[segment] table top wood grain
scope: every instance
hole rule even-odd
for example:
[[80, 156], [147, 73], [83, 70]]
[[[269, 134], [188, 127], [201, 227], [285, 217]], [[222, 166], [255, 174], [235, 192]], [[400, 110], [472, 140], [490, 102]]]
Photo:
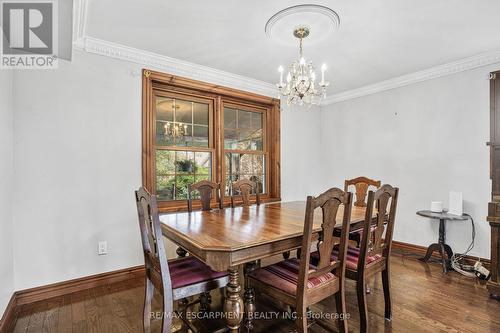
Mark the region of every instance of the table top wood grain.
[[[181, 246], [216, 270], [223, 270], [232, 266], [259, 259], [298, 248], [301, 244], [303, 230], [306, 201], [271, 203], [257, 206], [229, 208], [205, 212], [201, 211], [165, 214], [160, 216], [164, 236]], [[365, 217], [365, 207], [353, 207], [351, 217], [351, 230], [360, 229]], [[314, 230], [316, 234], [320, 231], [322, 215], [320, 210], [316, 210]], [[337, 222], [340, 227], [343, 210], [341, 206], [337, 216]]]

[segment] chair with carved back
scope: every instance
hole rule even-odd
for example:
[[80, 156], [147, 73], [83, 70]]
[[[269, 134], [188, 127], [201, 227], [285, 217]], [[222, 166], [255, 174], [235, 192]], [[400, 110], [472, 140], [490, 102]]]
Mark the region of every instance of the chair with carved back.
[[[369, 190], [367, 204], [360, 248], [349, 246], [347, 250], [346, 265], [346, 277], [356, 281], [357, 294], [360, 317], [360, 331], [364, 333], [368, 332], [368, 316], [366, 300], [366, 279], [378, 273], [381, 273], [385, 304], [385, 320], [392, 320], [392, 310], [390, 290], [390, 257], [393, 233], [396, 213], [399, 189], [388, 184], [384, 184], [375, 192]], [[338, 252], [335, 248], [331, 259], [335, 259]]]
[[344, 187], [344, 191], [348, 191], [350, 185], [355, 187], [355, 199], [353, 205], [357, 207], [367, 207], [366, 198], [370, 185], [376, 189], [380, 188], [381, 184], [381, 180], [375, 180], [362, 176], [352, 179], [345, 180]]
[[[380, 188], [381, 184], [381, 180], [375, 180], [362, 176], [352, 179], [345, 180], [344, 191], [348, 191], [351, 186], [354, 186], [355, 190], [355, 202], [352, 204], [357, 207], [366, 207], [366, 198], [368, 191], [369, 187], [376, 189]], [[348, 239], [356, 241], [358, 248], [361, 241], [362, 233], [358, 231], [351, 231]]]
[[[208, 211], [212, 210], [212, 197], [215, 192], [215, 200], [217, 203], [217, 209], [223, 209], [223, 204], [221, 192], [221, 187], [220, 183], [217, 183], [206, 180], [201, 180], [201, 181], [188, 185], [187, 198], [187, 202], [188, 212], [193, 212], [193, 203], [194, 197], [193, 192], [198, 192], [199, 196], [199, 200], [201, 204], [201, 211]], [[203, 293], [200, 297], [200, 303], [201, 301], [200, 310], [207, 310], [209, 305], [211, 302], [211, 297], [210, 293]], [[181, 247], [178, 247], [176, 251], [178, 257], [184, 257], [187, 255], [187, 251]]]
[[170, 333], [173, 314], [173, 302], [185, 298], [220, 288], [225, 287], [228, 282], [227, 273], [213, 271], [203, 263], [192, 256], [170, 260], [167, 260], [160, 223], [156, 196], [152, 195], [143, 187], [135, 192], [138, 215], [145, 262], [146, 276], [145, 296], [143, 318], [144, 332], [151, 332], [151, 305], [155, 288], [162, 292], [163, 308], [161, 328], [162, 333]]
[[[213, 194], [215, 191], [215, 199], [218, 205], [219, 210], [223, 208], [221, 192], [221, 187], [219, 183], [212, 182], [207, 180], [204, 180], [188, 185], [187, 194], [187, 202], [188, 212], [193, 212], [193, 192], [199, 192], [199, 200], [201, 204], [201, 211], [209, 211], [213, 208], [211, 206]], [[187, 251], [179, 246], [176, 251], [178, 257], [184, 257], [187, 255]]]
[[[311, 196], [307, 198], [302, 245], [302, 249], [311, 249], [315, 212], [320, 209], [323, 214], [318, 214], [317, 218], [322, 217], [321, 231], [317, 245], [319, 261], [314, 265], [310, 265], [310, 256], [302, 255], [300, 259], [287, 259], [276, 264], [257, 269], [249, 274], [248, 281], [251, 287], [291, 306], [296, 309], [297, 313], [296, 325], [299, 332], [307, 332], [307, 307], [335, 294], [337, 313], [346, 315], [345, 292], [345, 257], [347, 248], [352, 199], [352, 194], [337, 188], [333, 188], [316, 197]], [[334, 237], [333, 232], [336, 222], [337, 213], [343, 204], [342, 232], [340, 239]], [[348, 332], [346, 320], [342, 315], [339, 324], [340, 332]], [[340, 254], [333, 262], [330, 257], [334, 248], [340, 249]]]
[[207, 180], [203, 180], [192, 184], [188, 186], [187, 198], [188, 210], [190, 212], [192, 212], [192, 208], [193, 196], [192, 192], [197, 191], [199, 194], [199, 198], [201, 205], [202, 211], [208, 211], [212, 210], [211, 203], [214, 191], [215, 193], [215, 199], [218, 205], [219, 210], [223, 208], [221, 192], [221, 187], [219, 183], [212, 182]]
[[253, 193], [256, 198], [255, 204], [260, 205], [260, 195], [258, 185], [257, 183], [249, 180], [243, 179], [244, 180], [239, 180], [232, 183], [231, 207], [235, 207], [239, 198], [242, 206], [250, 206], [251, 202], [250, 198]]

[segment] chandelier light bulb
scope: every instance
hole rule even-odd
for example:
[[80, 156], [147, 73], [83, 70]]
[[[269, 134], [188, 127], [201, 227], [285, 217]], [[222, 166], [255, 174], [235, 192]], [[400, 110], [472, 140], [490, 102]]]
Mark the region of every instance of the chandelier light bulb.
[[283, 85], [283, 70], [284, 72], [283, 66], [280, 65], [278, 69], [278, 70], [280, 74], [280, 78], [279, 85], [277, 86], [282, 87]]
[[325, 83], [325, 73], [327, 66], [326, 68], [326, 64], [322, 64], [321, 71], [322, 76], [321, 80], [321, 84], [324, 85]]
[[301, 56], [299, 64], [301, 65], [305, 65], [306, 61], [305, 63], [305, 59], [306, 58], [302, 57]]

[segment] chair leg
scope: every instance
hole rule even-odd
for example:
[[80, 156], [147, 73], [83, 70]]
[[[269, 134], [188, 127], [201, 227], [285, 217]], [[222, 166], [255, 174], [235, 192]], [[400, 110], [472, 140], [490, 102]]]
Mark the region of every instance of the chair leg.
[[361, 235], [360, 233], [356, 233], [354, 239], [356, 243], [356, 247], [359, 248], [360, 248], [361, 239]]
[[164, 333], [171, 333], [172, 320], [174, 312], [173, 309], [173, 304], [172, 295], [169, 293], [162, 292], [163, 303], [162, 322], [162, 328], [161, 332]]
[[368, 314], [366, 300], [366, 283], [364, 278], [362, 278], [357, 281], [356, 287], [357, 289], [357, 295], [359, 312], [360, 316], [360, 332], [363, 333], [367, 333], [368, 331]]
[[298, 333], [307, 333], [307, 308], [304, 306], [299, 306], [297, 309], [297, 317], [295, 322], [296, 324]]
[[392, 320], [392, 305], [390, 291], [390, 270], [388, 265], [385, 270], [382, 271], [382, 279], [384, 295], [385, 307], [385, 319], [389, 321]]
[[180, 247], [179, 246], [176, 250], [176, 253], [180, 259], [181, 258], [186, 257], [187, 253], [188, 252], [184, 249]]
[[164, 315], [162, 317], [162, 333], [171, 333], [172, 315], [171, 313], [167, 311], [163, 311]]
[[154, 286], [151, 280], [146, 277], [145, 296], [144, 301], [143, 318], [144, 332], [146, 333], [150, 333], [151, 327], [151, 309], [152, 301], [154, 293]]
[[209, 292], [205, 292], [200, 295], [200, 311], [207, 311], [209, 308], [212, 300]]
[[335, 294], [335, 300], [337, 313], [339, 316], [338, 322], [339, 328], [339, 332], [342, 333], [348, 333], [348, 325], [346, 317], [345, 317], [347, 312], [346, 307], [345, 296], [345, 292], [343, 287], [341, 287], [339, 291]]

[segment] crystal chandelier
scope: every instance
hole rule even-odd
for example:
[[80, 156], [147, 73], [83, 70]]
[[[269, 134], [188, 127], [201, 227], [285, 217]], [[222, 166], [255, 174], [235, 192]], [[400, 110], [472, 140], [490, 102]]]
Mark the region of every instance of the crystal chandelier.
[[293, 35], [300, 40], [299, 49], [299, 59], [293, 62], [289, 67], [286, 77], [286, 82], [283, 81], [283, 67], [279, 66], [280, 78], [280, 82], [276, 84], [282, 97], [286, 100], [287, 104], [297, 104], [301, 105], [306, 104], [319, 104], [322, 99], [326, 97], [326, 89], [330, 83], [325, 81], [325, 76], [326, 66], [324, 63], [321, 68], [321, 81], [316, 84], [316, 74], [313, 66], [311, 62], [307, 63], [303, 55], [303, 39], [310, 35], [310, 30], [306, 27], [300, 27], [294, 30]]

